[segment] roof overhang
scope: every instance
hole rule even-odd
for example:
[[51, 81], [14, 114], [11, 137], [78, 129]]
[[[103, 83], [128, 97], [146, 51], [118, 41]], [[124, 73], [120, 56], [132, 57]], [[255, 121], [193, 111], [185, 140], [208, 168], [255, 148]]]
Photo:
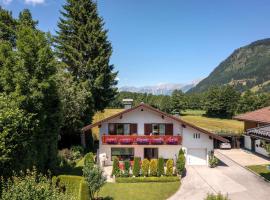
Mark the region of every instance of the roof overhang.
[[162, 116], [167, 117], [183, 124], [192, 128], [208, 135], [213, 138], [223, 142], [228, 142], [230, 141], [225, 138], [220, 136], [209, 131], [199, 127], [195, 125], [185, 121], [179, 118], [164, 112], [163, 112], [148, 105], [143, 103], [129, 109], [127, 109], [114, 115], [104, 119], [92, 124], [86, 126], [81, 129], [82, 132], [85, 132], [97, 126], [100, 126], [102, 123], [107, 122], [112, 119], [119, 117], [123, 115], [139, 108], [145, 108], [157, 113], [161, 115]]

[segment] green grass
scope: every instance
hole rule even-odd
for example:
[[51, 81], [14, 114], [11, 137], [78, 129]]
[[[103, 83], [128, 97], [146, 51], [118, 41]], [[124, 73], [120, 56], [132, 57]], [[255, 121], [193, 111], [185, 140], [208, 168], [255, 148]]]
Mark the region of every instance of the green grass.
[[253, 171], [266, 179], [270, 181], [270, 170], [269, 170], [265, 167], [268, 165], [255, 165], [251, 166], [246, 166]]
[[148, 182], [179, 182], [180, 180], [181, 179], [177, 176], [173, 176], [167, 177], [168, 176], [164, 176], [160, 177], [126, 177], [128, 178], [122, 177], [117, 177], [116, 180], [117, 183], [131, 183]]
[[205, 129], [214, 132], [221, 132], [237, 134], [242, 134], [244, 129], [244, 123], [236, 120], [229, 119], [211, 118], [206, 117], [202, 116], [190, 115], [180, 117], [184, 120], [190, 123]]
[[194, 110], [188, 109], [186, 110], [181, 112], [181, 116], [189, 115], [196, 116], [201, 116], [205, 114], [206, 112], [203, 110]]
[[171, 182], [169, 183], [107, 183], [101, 190], [99, 196], [106, 197], [110, 197], [114, 199], [115, 200], [164, 200], [171, 196], [179, 189], [180, 183], [181, 182]]

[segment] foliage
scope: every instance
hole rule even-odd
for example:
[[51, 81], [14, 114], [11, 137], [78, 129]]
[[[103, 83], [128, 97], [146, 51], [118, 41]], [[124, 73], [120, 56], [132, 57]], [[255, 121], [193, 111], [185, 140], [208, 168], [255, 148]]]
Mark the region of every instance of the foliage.
[[182, 147], [179, 151], [178, 157], [176, 163], [176, 169], [178, 174], [181, 175], [182, 175], [185, 169], [185, 161], [186, 163], [184, 152], [182, 149]]
[[[63, 112], [69, 114], [64, 116], [64, 122], [62, 130], [63, 137], [67, 134], [79, 134], [79, 130], [84, 124], [88, 124], [91, 120], [94, 112], [102, 110], [106, 107], [116, 94], [116, 89], [115, 87], [117, 83], [116, 79], [117, 73], [113, 72], [114, 68], [110, 63], [110, 57], [112, 53], [112, 48], [107, 36], [107, 30], [104, 30], [104, 23], [101, 17], [98, 14], [96, 2], [89, 0], [67, 0], [61, 12], [61, 17], [58, 26], [59, 30], [57, 34], [55, 45], [58, 57], [62, 62], [62, 71], [66, 74], [64, 78], [68, 81], [60, 82], [58, 83], [63, 85], [62, 95]], [[65, 97], [68, 97], [66, 102]]]
[[166, 163], [166, 176], [173, 176], [173, 169], [174, 163], [173, 159], [168, 159]]
[[132, 172], [133, 176], [138, 177], [140, 174], [140, 159], [141, 161], [140, 157], [136, 157], [135, 156], [134, 161]]
[[150, 164], [150, 176], [157, 176], [157, 159], [151, 159]]
[[14, 46], [15, 46], [16, 37], [16, 33], [15, 32], [17, 23], [15, 19], [13, 19], [12, 14], [12, 13], [4, 9], [0, 6], [0, 41], [7, 41], [11, 43], [13, 47]]
[[228, 196], [225, 196], [220, 193], [216, 194], [218, 195], [214, 194], [207, 194], [207, 198], [206, 196], [205, 200], [229, 200]]
[[229, 86], [223, 86], [221, 87], [212, 87], [207, 91], [206, 96], [206, 100], [205, 105], [206, 115], [212, 117], [231, 118], [234, 114], [237, 108], [238, 102], [240, 97], [240, 93], [237, 92], [233, 87]]
[[124, 163], [124, 175], [123, 173], [124, 177], [129, 177], [130, 173], [130, 161], [129, 160], [125, 160]]
[[157, 166], [157, 176], [159, 177], [164, 175], [165, 174], [164, 169], [164, 159], [162, 158], [158, 158], [158, 159], [157, 163], [158, 161]]
[[263, 147], [267, 152], [270, 157], [270, 143], [265, 143], [264, 142]]
[[137, 177], [127, 178], [117, 177], [116, 180], [117, 183], [131, 183], [148, 182], [173, 182], [181, 180], [179, 179], [180, 178], [176, 176], [172, 176], [166, 177], [168, 176], [165, 176], [161, 177]]
[[89, 166], [87, 167], [93, 168], [95, 164], [94, 154], [91, 152], [89, 154], [88, 152], [85, 156], [84, 162], [84, 166]]
[[113, 163], [112, 174], [110, 175], [114, 176], [112, 175], [116, 176], [119, 176], [120, 174], [119, 161], [120, 160], [116, 157], [113, 158]]
[[179, 113], [187, 108], [187, 99], [185, 94], [180, 90], [174, 90], [171, 97], [172, 104], [172, 108]]
[[147, 159], [143, 159], [142, 164], [142, 175], [146, 177], [148, 176], [149, 172], [149, 160]]
[[209, 161], [209, 166], [210, 168], [214, 168], [217, 167], [219, 161], [214, 155], [210, 155], [209, 158], [208, 163]]
[[1, 200], [16, 200], [20, 199], [29, 200], [35, 199], [54, 200], [76, 199], [77, 196], [73, 196], [72, 194], [64, 194], [63, 188], [59, 187], [59, 185], [52, 185], [50, 180], [46, 177], [42, 175], [37, 173], [36, 170], [30, 171], [28, 170], [25, 174], [21, 173], [19, 176], [13, 177], [13, 179], [6, 182], [3, 187]]
[[105, 183], [106, 182], [106, 178], [103, 174], [103, 172], [101, 168], [97, 166], [93, 167], [92, 168], [88, 166], [84, 166], [83, 171], [84, 178], [86, 183], [87, 183], [89, 196], [91, 200], [95, 199], [95, 196], [98, 195], [99, 192], [101, 188]]

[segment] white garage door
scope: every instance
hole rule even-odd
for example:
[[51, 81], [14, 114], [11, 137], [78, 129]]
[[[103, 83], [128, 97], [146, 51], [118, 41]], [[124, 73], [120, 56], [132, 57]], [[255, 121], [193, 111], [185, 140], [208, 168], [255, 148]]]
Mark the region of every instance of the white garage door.
[[206, 165], [207, 158], [206, 149], [188, 149], [188, 152], [187, 161], [189, 165]]

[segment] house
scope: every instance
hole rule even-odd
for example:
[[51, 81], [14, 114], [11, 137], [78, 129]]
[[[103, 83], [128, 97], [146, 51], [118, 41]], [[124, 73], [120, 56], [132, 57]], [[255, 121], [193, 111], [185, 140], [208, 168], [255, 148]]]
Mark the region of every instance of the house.
[[234, 119], [236, 119], [240, 121], [244, 121], [244, 128], [245, 132], [244, 137], [244, 147], [247, 149], [265, 156], [269, 156], [267, 152], [263, 147], [264, 143], [269, 143], [270, 141], [270, 107], [264, 107], [266, 108], [259, 109], [252, 112], [245, 113], [234, 117]]
[[83, 132], [87, 132], [94, 127], [98, 126], [100, 131], [99, 149], [98, 151], [99, 155], [106, 155], [107, 159], [104, 165], [112, 165], [113, 157], [116, 156], [121, 160], [132, 160], [136, 157], [146, 158], [149, 159], [161, 157], [165, 159], [176, 159], [179, 150], [182, 148], [186, 151], [187, 164], [192, 165], [206, 165], [208, 162], [208, 156], [214, 149], [213, 144], [214, 140], [219, 140], [223, 142], [227, 142], [227, 139], [216, 135], [208, 131], [186, 122], [175, 116], [163, 112], [143, 103], [133, 107], [125, 100], [125, 110], [119, 113], [90, 125], [87, 126], [82, 129]]

